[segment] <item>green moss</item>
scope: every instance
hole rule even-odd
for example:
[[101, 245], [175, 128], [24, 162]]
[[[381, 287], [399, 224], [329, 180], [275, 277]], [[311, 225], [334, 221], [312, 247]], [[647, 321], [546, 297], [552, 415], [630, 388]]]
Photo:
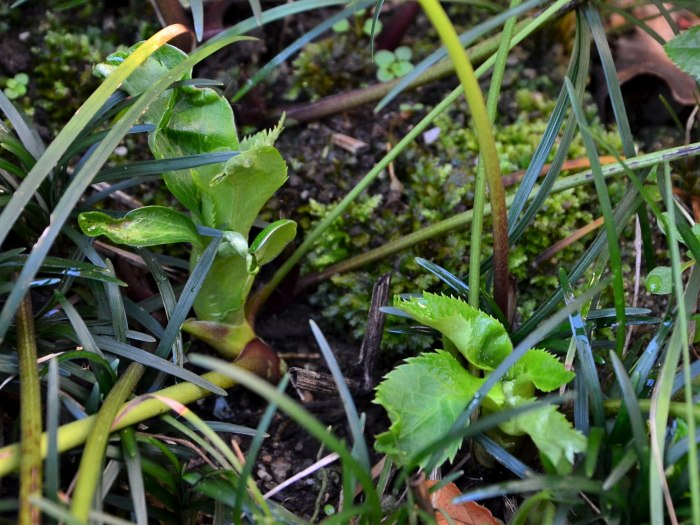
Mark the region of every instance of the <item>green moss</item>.
[[[396, 172], [404, 187], [401, 203], [381, 204], [379, 196], [366, 197], [331, 227], [308, 260], [306, 271], [318, 270], [460, 212], [472, 208], [478, 147], [475, 133], [465, 123], [465, 108], [457, 108], [453, 113], [440, 116], [434, 123], [441, 131], [438, 141], [428, 146], [415, 144], [397, 161]], [[413, 258], [420, 256], [437, 263], [456, 275], [467, 277], [470, 232], [468, 227], [429, 241], [360, 271], [335, 277], [318, 288], [311, 298], [329, 321], [341, 328], [350, 326], [354, 337], [361, 339], [373, 284], [380, 275], [389, 271], [393, 273], [391, 294], [412, 293], [435, 288], [438, 280], [416, 265]], [[552, 195], [520, 241], [510, 252], [510, 269], [518, 284], [518, 305], [521, 318], [529, 316], [539, 302], [554, 290], [557, 284], [556, 273], [559, 267], [568, 268], [578, 259], [590, 237], [574, 243], [548, 260], [534, 266], [535, 259], [549, 247], [592, 221], [598, 214], [594, 191], [590, 185]], [[521, 91], [515, 95], [519, 113], [495, 128], [495, 133], [502, 171], [505, 175], [526, 168], [544, 131], [555, 102], [540, 94]], [[408, 347], [408, 337], [390, 335], [385, 338], [386, 345], [393, 350], [403, 350]], [[569, 158], [584, 158], [586, 150], [578, 137], [570, 147]], [[489, 255], [491, 246], [490, 223], [487, 217], [484, 232], [484, 257]], [[596, 130], [612, 144], [619, 147], [619, 139], [596, 123]], [[314, 216], [323, 217], [331, 207], [314, 203], [311, 211]], [[410, 338], [411, 351], [417, 351], [415, 339]], [[514, 194], [515, 186], [507, 191]]]

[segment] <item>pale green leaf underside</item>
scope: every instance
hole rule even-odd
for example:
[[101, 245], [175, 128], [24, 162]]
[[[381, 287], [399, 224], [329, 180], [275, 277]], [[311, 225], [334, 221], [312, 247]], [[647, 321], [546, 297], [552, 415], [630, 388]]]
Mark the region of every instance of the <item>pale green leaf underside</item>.
[[180, 242], [200, 243], [200, 239], [195, 226], [189, 218], [183, 214], [170, 208], [159, 206], [148, 206], [131, 211], [121, 218], [115, 218], [100, 212], [86, 212], [79, 215], [78, 222], [83, 232], [87, 235], [93, 237], [102, 235], [117, 243], [137, 247], [143, 247]]
[[255, 257], [257, 264], [261, 266], [268, 263], [278, 256], [287, 245], [295, 238], [297, 226], [295, 222], [290, 220], [279, 220], [269, 225], [257, 235], [250, 248], [250, 252]]
[[507, 423], [499, 427], [510, 435], [529, 435], [541, 453], [548, 458], [561, 474], [569, 473], [574, 460], [574, 454], [585, 451], [587, 442], [586, 437], [574, 429], [571, 424], [562, 413], [558, 411], [556, 405], [547, 405], [547, 406], [524, 413], [514, 418]]
[[502, 324], [492, 317], [472, 307], [462, 300], [449, 296], [433, 294], [424, 292], [422, 297], [414, 297], [408, 300], [403, 300], [397, 297], [394, 302], [394, 306], [410, 315], [414, 320], [439, 331], [453, 343], [464, 357], [472, 364], [481, 369], [490, 371], [496, 368], [512, 351], [512, 344], [506, 331]]

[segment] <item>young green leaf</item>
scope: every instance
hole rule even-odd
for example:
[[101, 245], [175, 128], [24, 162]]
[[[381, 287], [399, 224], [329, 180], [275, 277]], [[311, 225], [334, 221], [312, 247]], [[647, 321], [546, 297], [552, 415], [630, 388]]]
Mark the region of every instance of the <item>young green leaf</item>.
[[211, 185], [206, 194], [211, 200], [212, 207], [219, 223], [216, 227], [221, 227], [225, 225], [225, 229], [238, 231], [246, 237], [261, 208], [287, 180], [287, 165], [278, 151], [273, 146], [262, 146], [243, 152], [227, 161], [223, 176], [212, 180]]
[[585, 436], [573, 428], [571, 424], [562, 413], [558, 411], [556, 405], [549, 405], [538, 409], [526, 412], [516, 417], [507, 423], [500, 425], [501, 430], [511, 435], [529, 435], [541, 453], [556, 467], [558, 472], [562, 474], [567, 474], [571, 472], [571, 466], [574, 460], [574, 454], [585, 451], [587, 443]]
[[673, 287], [672, 270], [670, 267], [664, 266], [657, 266], [649, 272], [645, 281], [645, 285], [648, 292], [657, 295], [666, 295], [671, 293]]
[[664, 48], [671, 59], [679, 68], [693, 76], [696, 80], [700, 81], [700, 25], [689, 29], [681, 33], [665, 44]]
[[[392, 423], [388, 431], [378, 435], [374, 446], [378, 451], [387, 454], [399, 463], [405, 464], [418, 452], [447, 433], [484, 380], [473, 376], [447, 351], [437, 351], [406, 360], [406, 364], [401, 365], [388, 374], [378, 387], [374, 402], [383, 405]], [[483, 405], [495, 410], [505, 402], [501, 388], [498, 384], [489, 394]], [[460, 446], [461, 442], [455, 442], [444, 450], [440, 463], [453, 458]]]
[[527, 351], [521, 359], [512, 369], [509, 376], [515, 378], [519, 381], [527, 380], [532, 382], [536, 388], [544, 392], [550, 392], [558, 388], [572, 380], [576, 376], [573, 372], [566, 369], [564, 366], [556, 357], [544, 350], [538, 349], [532, 349]]
[[422, 297], [413, 297], [405, 301], [398, 297], [394, 300], [394, 306], [408, 314], [417, 321], [439, 331], [450, 340], [470, 363], [483, 370], [493, 370], [506, 357], [512, 352], [512, 344], [503, 325], [495, 319], [457, 298], [424, 292]]
[[[138, 96], [145, 92], [171, 69], [188, 57], [184, 52], [173, 46], [166, 44], [149, 56], [143, 64], [122, 83], [121, 88], [132, 96]], [[142, 45], [138, 43], [125, 50], [120, 50], [108, 56], [103, 63], [97, 64], [93, 69], [94, 74], [101, 78], [107, 78], [125, 60], [137, 49]], [[142, 118], [147, 123], [157, 124], [168, 108], [172, 104], [173, 90], [167, 90], [161, 94], [155, 102], [149, 106]], [[181, 78], [186, 79], [191, 77], [191, 70]]]
[[282, 131], [285, 118], [284, 113], [275, 127], [268, 130], [262, 130], [250, 136], [245, 137], [240, 144], [240, 151], [246, 151], [265, 146], [273, 146]]
[[250, 248], [250, 253], [255, 257], [257, 264], [261, 266], [271, 261], [281, 253], [285, 246], [295, 238], [297, 225], [292, 220], [279, 220], [269, 225], [257, 235]]
[[196, 245], [200, 245], [200, 239], [195, 226], [189, 218], [183, 214], [170, 208], [159, 206], [148, 206], [131, 211], [121, 218], [115, 218], [100, 212], [86, 212], [79, 215], [78, 222], [84, 234], [93, 237], [103, 235], [116, 243], [139, 247], [143, 247], [180, 242], [188, 242]]

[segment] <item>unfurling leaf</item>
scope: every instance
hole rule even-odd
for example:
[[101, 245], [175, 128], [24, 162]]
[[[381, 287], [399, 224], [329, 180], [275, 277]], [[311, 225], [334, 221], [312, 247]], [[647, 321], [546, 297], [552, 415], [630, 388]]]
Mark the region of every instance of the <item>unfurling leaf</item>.
[[257, 264], [261, 266], [271, 261], [279, 255], [287, 244], [295, 238], [297, 225], [294, 221], [288, 220], [279, 220], [269, 225], [257, 235], [250, 248], [250, 253], [256, 258]]
[[223, 176], [212, 181], [211, 187], [207, 189], [207, 195], [211, 200], [214, 212], [220, 227], [237, 231], [246, 236], [263, 206], [287, 180], [287, 166], [279, 152], [273, 146], [263, 146], [243, 152], [227, 161]]
[[494, 318], [457, 298], [424, 292], [422, 297], [413, 297], [408, 300], [403, 300], [397, 297], [394, 302], [394, 306], [410, 315], [415, 320], [425, 325], [438, 330], [453, 343], [464, 357], [472, 364], [481, 369], [489, 371], [495, 369], [512, 351], [512, 343], [503, 325]]
[[200, 245], [200, 239], [195, 226], [189, 218], [183, 214], [170, 208], [159, 206], [148, 206], [131, 211], [121, 218], [115, 218], [100, 212], [86, 212], [79, 215], [78, 222], [84, 234], [93, 237], [103, 235], [116, 243], [137, 247], [143, 247], [180, 242], [189, 242], [196, 245]]

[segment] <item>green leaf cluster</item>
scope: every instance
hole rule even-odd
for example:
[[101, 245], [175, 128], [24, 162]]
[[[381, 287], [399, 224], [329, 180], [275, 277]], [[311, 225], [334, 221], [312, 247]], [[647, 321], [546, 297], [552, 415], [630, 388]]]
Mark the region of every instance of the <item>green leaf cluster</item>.
[[[493, 370], [514, 350], [504, 326], [500, 322], [457, 298], [424, 292], [422, 296], [404, 300], [397, 296], [393, 305], [420, 323], [437, 330], [443, 335], [445, 349], [410, 359], [387, 375], [377, 389], [376, 401], [385, 408], [392, 423], [390, 429], [377, 437], [376, 448], [405, 465], [419, 452], [446, 434], [486, 379], [474, 375], [464, 367], [464, 362], [486, 373]], [[516, 408], [534, 401], [536, 391], [551, 392], [572, 380], [575, 374], [567, 370], [554, 356], [543, 350], [531, 348], [487, 394], [482, 404], [484, 414]], [[553, 405], [547, 405], [514, 417], [498, 426], [501, 431], [510, 436], [528, 435], [544, 457], [562, 473], [570, 472], [574, 454], [585, 450], [586, 440]], [[461, 443], [454, 442], [442, 452], [440, 463], [453, 459]]]
[[[249, 234], [261, 209], [287, 179], [287, 165], [273, 144], [282, 130], [282, 121], [273, 129], [239, 140], [230, 103], [213, 89], [184, 83], [166, 91], [144, 112], [143, 121], [156, 127], [149, 135], [149, 146], [156, 160], [227, 151], [232, 154], [228, 161], [164, 173], [163, 178], [169, 190], [190, 213], [184, 213], [165, 206], [149, 206], [135, 210], [116, 218], [100, 211], [80, 214], [79, 223], [84, 233], [91, 236], [104, 235], [114, 242], [139, 247], [181, 242], [192, 243], [191, 269], [195, 265], [210, 241], [198, 231], [198, 226], [219, 230], [223, 238], [216, 257], [195, 301], [194, 308], [199, 320], [238, 326], [246, 333], [252, 333], [245, 318], [243, 309], [254, 279], [261, 266], [273, 260], [296, 235], [296, 223], [282, 219], [268, 225], [249, 244]], [[166, 45], [153, 54], [121, 87], [130, 95], [136, 97], [188, 56], [174, 47]], [[139, 45], [116, 52], [94, 68], [97, 76], [108, 77]], [[191, 71], [179, 80], [186, 81], [191, 78]]]
[[5, 87], [3, 91], [9, 100], [13, 100], [21, 97], [26, 94], [29, 78], [26, 73], [17, 73], [14, 77], [10, 78], [5, 81]]
[[377, 68], [376, 78], [381, 82], [386, 82], [399, 77], [404, 76], [410, 72], [414, 67], [411, 62], [412, 54], [412, 50], [406, 46], [400, 46], [393, 51], [385, 50], [381, 50], [374, 54], [374, 58]]

